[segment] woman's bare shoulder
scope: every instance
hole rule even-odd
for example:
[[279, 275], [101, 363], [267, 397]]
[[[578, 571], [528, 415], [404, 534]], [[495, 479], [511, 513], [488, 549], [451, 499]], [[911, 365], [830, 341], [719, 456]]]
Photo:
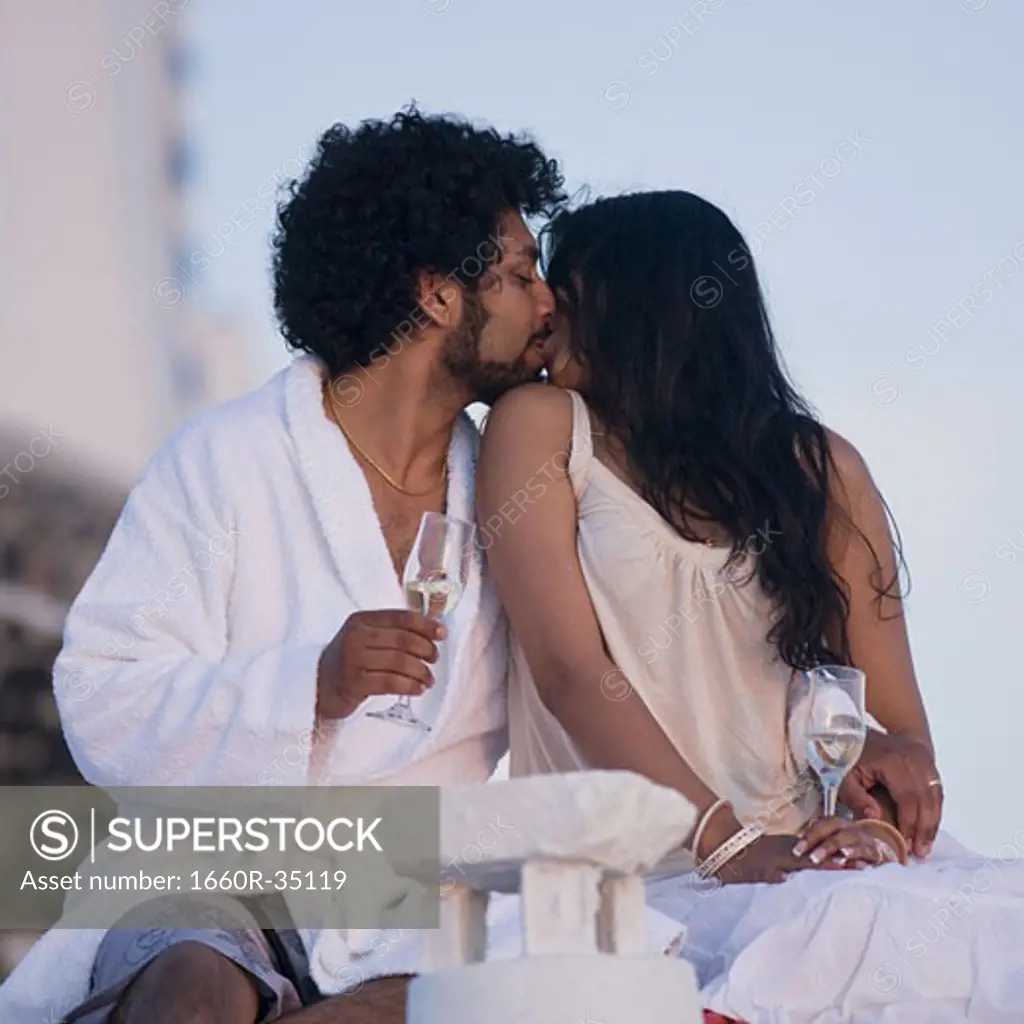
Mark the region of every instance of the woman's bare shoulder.
[[485, 423], [506, 418], [524, 418], [539, 415], [545, 418], [567, 417], [571, 415], [571, 400], [569, 391], [550, 384], [536, 382], [519, 385], [504, 393], [492, 407]]
[[844, 479], [853, 479], [868, 472], [867, 465], [863, 456], [856, 446], [848, 439], [833, 429], [826, 427], [824, 429], [831, 456], [837, 470]]
[[831, 460], [837, 479], [836, 497], [853, 507], [876, 492], [875, 484], [866, 461], [856, 446], [841, 434], [829, 428], [825, 428], [825, 434]]
[[528, 383], [507, 391], [492, 407], [483, 424], [483, 449], [512, 446], [540, 451], [549, 447], [552, 443], [564, 445], [572, 430], [572, 407], [571, 396], [567, 391], [549, 384]]

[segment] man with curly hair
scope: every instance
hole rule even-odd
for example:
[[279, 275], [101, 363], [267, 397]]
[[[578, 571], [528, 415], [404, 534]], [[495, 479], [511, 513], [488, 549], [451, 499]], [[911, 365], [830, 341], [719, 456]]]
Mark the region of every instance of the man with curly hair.
[[[481, 560], [477, 559], [447, 636], [435, 621], [406, 609], [400, 581], [423, 512], [442, 511], [472, 520], [477, 431], [464, 408], [539, 376], [554, 299], [536, 270], [537, 248], [523, 217], [550, 215], [564, 199], [560, 169], [531, 140], [476, 127], [456, 117], [424, 115], [412, 107], [387, 120], [327, 130], [307, 171], [282, 204], [274, 247], [274, 298], [283, 336], [298, 357], [261, 389], [196, 416], [166, 441], [136, 485], [99, 564], [70, 612], [54, 680], [65, 734], [82, 775], [96, 785], [437, 785], [488, 779], [507, 746], [503, 686], [507, 653], [502, 613]], [[79, 1024], [257, 1024], [282, 1018], [302, 1024], [404, 1022], [406, 976], [369, 980], [347, 995], [324, 998], [310, 967], [316, 937], [272, 924], [264, 905], [240, 896], [211, 911], [194, 930], [119, 926], [106, 932], [56, 928], [47, 933], [0, 990], [0, 1018], [9, 1024], [61, 1018]], [[415, 733], [365, 713], [390, 706], [396, 696], [419, 696], [417, 711], [434, 729]]]

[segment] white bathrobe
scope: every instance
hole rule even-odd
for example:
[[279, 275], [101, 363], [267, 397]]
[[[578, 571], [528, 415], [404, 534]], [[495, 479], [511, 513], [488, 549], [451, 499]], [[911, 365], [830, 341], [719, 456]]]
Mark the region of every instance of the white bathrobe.
[[[393, 696], [373, 697], [351, 718], [327, 731], [314, 731], [316, 667], [321, 650], [353, 610], [406, 607], [364, 478], [340, 434], [323, 415], [318, 366], [304, 356], [249, 395], [206, 411], [178, 430], [158, 451], [134, 489], [104, 553], [67, 617], [63, 651], [55, 667], [55, 688], [67, 741], [85, 778], [100, 786], [190, 785], [221, 786], [332, 784], [440, 785], [488, 779], [506, 748], [505, 676], [508, 631], [495, 592], [477, 564], [454, 614], [432, 691], [414, 702], [417, 714], [434, 726], [428, 734], [365, 717], [362, 711], [390, 706]], [[0, 1020], [7, 1024], [38, 1024], [69, 1009], [87, 996], [90, 970], [103, 930], [55, 930], [43, 937], [0, 990]], [[465, 414], [457, 423], [450, 452], [448, 508], [453, 515], [473, 520], [473, 480], [479, 432]], [[313, 963], [336, 968], [348, 953], [342, 936], [322, 932], [330, 948]]]
[[[432, 690], [414, 702], [416, 713], [433, 726], [427, 734], [366, 717], [364, 711], [391, 706], [394, 696], [373, 697], [341, 725], [313, 728], [318, 655], [350, 613], [359, 609], [406, 607], [364, 476], [339, 432], [323, 414], [318, 366], [302, 356], [260, 389], [191, 419], [163, 445], [132, 492], [105, 552], [69, 613], [53, 681], [68, 744], [84, 777], [98, 786], [403, 785], [437, 786], [487, 780], [507, 748], [506, 702], [507, 624], [482, 560], [476, 564], [449, 626]], [[56, 928], [44, 935], [0, 989], [0, 1023], [33, 1024], [54, 1020], [87, 997], [91, 966], [105, 931]], [[418, 969], [423, 933], [362, 930], [303, 932], [315, 981], [327, 992], [344, 990], [376, 975]], [[475, 460], [480, 435], [465, 414], [456, 423], [449, 459], [448, 511], [473, 521]], [[521, 946], [517, 898], [497, 897], [489, 912], [488, 957], [516, 956]], [[650, 909], [648, 928], [652, 951], [661, 951], [681, 935], [677, 923]]]

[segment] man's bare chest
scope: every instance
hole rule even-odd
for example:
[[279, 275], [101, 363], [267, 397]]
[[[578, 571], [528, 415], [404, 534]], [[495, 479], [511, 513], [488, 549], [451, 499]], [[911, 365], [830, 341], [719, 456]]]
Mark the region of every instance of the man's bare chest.
[[396, 493], [385, 494], [374, 489], [374, 502], [383, 535], [397, 575], [401, 578], [413, 547], [423, 514], [428, 511], [443, 511], [441, 498], [412, 498]]

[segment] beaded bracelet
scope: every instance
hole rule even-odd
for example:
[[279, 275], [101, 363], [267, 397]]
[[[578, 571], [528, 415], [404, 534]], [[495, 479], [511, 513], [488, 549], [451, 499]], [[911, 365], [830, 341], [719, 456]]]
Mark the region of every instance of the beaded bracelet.
[[705, 879], [716, 873], [738, 856], [761, 837], [765, 832], [765, 826], [759, 822], [755, 822], [740, 829], [724, 842], [703, 861], [698, 870], [699, 877]]

